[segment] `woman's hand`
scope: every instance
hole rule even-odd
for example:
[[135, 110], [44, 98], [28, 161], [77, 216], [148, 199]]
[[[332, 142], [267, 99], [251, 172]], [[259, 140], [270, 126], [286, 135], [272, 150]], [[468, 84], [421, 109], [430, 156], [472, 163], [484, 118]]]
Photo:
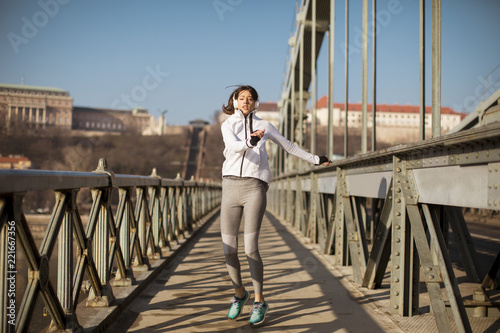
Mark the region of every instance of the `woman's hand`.
[[258, 142], [264, 135], [265, 130], [257, 130], [252, 133], [251, 134], [250, 143], [252, 146], [256, 146]]
[[331, 163], [333, 162], [325, 155], [322, 156], [318, 156], [320, 157], [319, 165], [327, 166]]
[[265, 129], [261, 130], [257, 130], [252, 133], [251, 132], [251, 136], [257, 136], [260, 140], [264, 135]]

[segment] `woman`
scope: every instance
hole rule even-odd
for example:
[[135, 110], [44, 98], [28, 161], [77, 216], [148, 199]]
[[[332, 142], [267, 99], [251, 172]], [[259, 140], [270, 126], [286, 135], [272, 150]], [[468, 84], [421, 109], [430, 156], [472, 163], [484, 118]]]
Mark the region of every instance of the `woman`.
[[255, 299], [249, 323], [253, 327], [262, 324], [268, 311], [269, 307], [263, 296], [263, 265], [258, 248], [258, 239], [262, 221], [266, 206], [266, 194], [270, 180], [270, 172], [266, 147], [266, 141], [271, 140], [287, 152], [316, 165], [327, 165], [332, 162], [325, 156], [319, 156], [313, 155], [303, 150], [282, 136], [272, 124], [255, 116], [254, 112], [258, 107], [258, 95], [254, 87], [247, 86], [240, 86], [231, 93], [227, 106], [223, 105], [223, 112], [231, 116], [222, 124], [221, 129], [225, 145], [224, 154], [225, 160], [223, 164], [222, 198], [220, 222], [221, 226], [221, 233], [227, 268], [235, 290], [235, 295], [231, 302], [231, 306], [228, 313], [228, 318], [233, 320], [239, 317], [245, 304], [250, 296], [242, 284], [240, 263], [238, 257], [238, 236], [242, 215], [245, 219], [244, 234], [245, 253], [249, 264], [255, 295]]

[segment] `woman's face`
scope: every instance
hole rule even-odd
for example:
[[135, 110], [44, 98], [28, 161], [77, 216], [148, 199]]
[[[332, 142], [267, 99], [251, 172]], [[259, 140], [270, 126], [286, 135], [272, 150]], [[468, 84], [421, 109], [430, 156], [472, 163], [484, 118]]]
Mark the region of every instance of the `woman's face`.
[[246, 90], [244, 90], [239, 93], [237, 100], [238, 104], [238, 109], [239, 109], [246, 115], [250, 113], [251, 111], [255, 109], [255, 101], [252, 96], [250, 92]]

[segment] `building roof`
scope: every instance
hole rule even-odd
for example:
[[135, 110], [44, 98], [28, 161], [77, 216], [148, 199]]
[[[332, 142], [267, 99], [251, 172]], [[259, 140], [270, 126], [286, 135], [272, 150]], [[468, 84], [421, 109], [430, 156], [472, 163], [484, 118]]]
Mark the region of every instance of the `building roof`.
[[[419, 113], [419, 105], [410, 105], [388, 104], [382, 103], [384, 104], [377, 104], [376, 112], [383, 112], [406, 113]], [[328, 107], [328, 100], [327, 96], [323, 96], [318, 100], [317, 105], [318, 109]], [[349, 111], [362, 111], [362, 103], [348, 103], [348, 107]], [[441, 114], [453, 114], [462, 115], [449, 107], [445, 107], [441, 106]], [[334, 108], [344, 109], [346, 103], [334, 103]], [[432, 113], [432, 107], [430, 106], [425, 106], [425, 113]], [[367, 110], [370, 111], [372, 110], [372, 104], [367, 104]]]
[[258, 110], [261, 111], [279, 111], [279, 108], [277, 103], [275, 102], [259, 102], [259, 106]]
[[12, 84], [0, 83], [0, 88], [12, 89], [27, 90], [35, 90], [51, 92], [68, 93], [68, 92], [62, 89], [54, 87], [48, 87], [36, 86], [17, 84]]
[[15, 156], [3, 157], [5, 156], [0, 156], [0, 163], [13, 163], [26, 162], [30, 162], [30, 161], [27, 157]]

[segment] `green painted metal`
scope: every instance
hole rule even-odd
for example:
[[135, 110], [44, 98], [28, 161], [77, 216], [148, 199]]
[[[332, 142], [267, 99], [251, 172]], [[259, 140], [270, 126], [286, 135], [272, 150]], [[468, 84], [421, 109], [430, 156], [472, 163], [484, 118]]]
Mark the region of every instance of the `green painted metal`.
[[[135, 284], [134, 271], [148, 269], [148, 260], [161, 257], [162, 251], [180, 236], [184, 237], [198, 222], [219, 208], [221, 197], [221, 184], [162, 179], [154, 174], [150, 176], [115, 175], [107, 167], [105, 160], [101, 160], [95, 173], [69, 172], [54, 172], [42, 170], [0, 170], [0, 228], [8, 227], [8, 221], [16, 221], [16, 239], [24, 253], [28, 268], [28, 283], [23, 300], [18, 308], [15, 329], [19, 332], [25, 331], [33, 313], [36, 299], [41, 298], [52, 320], [50, 331], [82, 331], [77, 316], [77, 308], [82, 306], [109, 307], [114, 297], [111, 286], [120, 287]], [[54, 190], [56, 200], [45, 236], [39, 249], [35, 242], [22, 206], [26, 191]], [[85, 230], [78, 208], [77, 195], [82, 188], [91, 189], [92, 205]], [[78, 303], [85, 273], [89, 277], [90, 292], [86, 302]], [[0, 306], [2, 331], [13, 331], [13, 326], [6, 326], [7, 308]], [[118, 190], [119, 203], [115, 215], [111, 208], [111, 193]], [[6, 246], [6, 238], [0, 238], [0, 265], [6, 257], [2, 251]], [[48, 265], [52, 256], [57, 243], [58, 257], [57, 265]], [[0, 297], [3, 304], [7, 304], [7, 293], [5, 287], [0, 286]], [[49, 272], [57, 270], [57, 289], [49, 276]], [[134, 189], [137, 193], [135, 207], [131, 199]], [[0, 276], [7, 271], [1, 269]], [[116, 269], [116, 277], [111, 275]]]

